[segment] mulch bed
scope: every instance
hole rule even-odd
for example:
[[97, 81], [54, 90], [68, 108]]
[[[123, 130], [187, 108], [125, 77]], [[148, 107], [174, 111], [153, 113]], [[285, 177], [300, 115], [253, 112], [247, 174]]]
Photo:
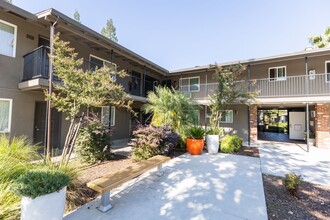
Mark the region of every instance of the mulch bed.
[[296, 197], [290, 195], [284, 186], [282, 182], [283, 178], [270, 175], [263, 174], [263, 178], [265, 194], [266, 199], [268, 216], [270, 220], [298, 220], [305, 219], [312, 220], [316, 219], [325, 220], [330, 220], [330, 186], [326, 186], [314, 184], [306, 182], [302, 183]]
[[260, 158], [259, 157], [259, 149], [255, 147], [250, 147], [245, 146], [241, 147], [239, 151], [232, 154], [237, 155], [247, 156]]

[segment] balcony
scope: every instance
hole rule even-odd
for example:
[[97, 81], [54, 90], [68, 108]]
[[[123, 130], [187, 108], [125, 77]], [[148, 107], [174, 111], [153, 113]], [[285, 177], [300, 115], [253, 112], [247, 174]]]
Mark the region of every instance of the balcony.
[[[31, 52], [23, 56], [24, 60], [24, 65], [22, 82], [19, 84], [19, 88], [26, 91], [31, 90], [40, 90], [44, 89], [48, 87], [49, 69], [49, 59], [48, 55], [50, 51], [48, 47], [44, 46], [40, 46]], [[146, 101], [145, 97], [149, 91], [153, 91], [157, 81], [149, 81], [145, 79], [144, 80], [138, 77], [130, 75], [124, 79], [118, 79], [118, 83], [124, 86], [126, 92], [130, 94], [134, 100]], [[84, 60], [82, 67], [85, 70], [92, 70], [92, 71], [96, 68], [100, 68], [103, 66], [98, 63], [96, 63]], [[54, 78], [55, 82], [58, 81], [54, 73]], [[142, 99], [139, 97], [144, 97]]]
[[[273, 99], [296, 99], [300, 98], [302, 99], [307, 98], [307, 101], [312, 100], [316, 97], [325, 97], [329, 100], [330, 92], [330, 74], [324, 74], [317, 74], [310, 76], [303, 75], [295, 76], [290, 76], [280, 80], [261, 79], [251, 80], [249, 81], [250, 83], [248, 91], [259, 91], [257, 98], [258, 100]], [[209, 99], [217, 88], [218, 83], [209, 83], [207, 84], [200, 84], [196, 90], [196, 85], [192, 86], [186, 85], [180, 85], [180, 91], [195, 100], [198, 100], [202, 103]], [[236, 86], [242, 85], [241, 82], [236, 82]], [[191, 91], [192, 88], [196, 91]]]

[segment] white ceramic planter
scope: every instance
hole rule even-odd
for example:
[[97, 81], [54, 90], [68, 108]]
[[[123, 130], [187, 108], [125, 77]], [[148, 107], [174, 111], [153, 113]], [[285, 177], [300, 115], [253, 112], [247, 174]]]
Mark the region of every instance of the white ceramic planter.
[[219, 135], [206, 135], [206, 144], [208, 152], [208, 153], [213, 154], [214, 154], [218, 153], [219, 149]]
[[45, 195], [40, 196], [33, 199], [29, 197], [23, 197], [21, 203], [21, 220], [61, 220], [63, 217], [65, 205], [66, 191], [67, 187], [63, 187], [59, 192], [56, 192]]

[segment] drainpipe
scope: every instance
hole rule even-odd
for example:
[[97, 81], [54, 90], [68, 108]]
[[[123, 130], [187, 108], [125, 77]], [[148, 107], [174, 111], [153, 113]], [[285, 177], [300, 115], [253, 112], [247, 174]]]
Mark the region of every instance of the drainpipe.
[[[111, 104], [109, 107], [109, 122], [108, 127], [109, 125], [109, 129], [111, 132], [111, 125], [112, 127], [111, 122], [111, 115], [112, 117], [111, 112]], [[112, 66], [113, 60], [113, 50], [111, 50], [110, 57], [110, 61]], [[109, 145], [111, 142], [111, 135], [109, 135]]]
[[[46, 149], [46, 159], [50, 159], [51, 155], [51, 111], [51, 100], [48, 100], [47, 103], [47, 107], [46, 122], [47, 130]], [[58, 22], [59, 18], [58, 16], [56, 20], [56, 21], [50, 25], [50, 55], [53, 55], [54, 51], [53, 46], [54, 48], [54, 41], [55, 27]], [[53, 64], [52, 59], [49, 59], [49, 75], [48, 94], [51, 95], [52, 93], [53, 85]]]
[[[208, 81], [207, 70], [204, 72], [206, 73], [205, 78], [205, 98], [209, 97], [208, 96]], [[207, 112], [207, 106], [206, 103], [204, 107], [205, 107], [204, 122], [205, 128], [206, 130], [207, 124], [206, 120]]]
[[[249, 147], [251, 143], [250, 132], [251, 134], [250, 129], [250, 110], [249, 106], [247, 106], [248, 110], [248, 145]], [[248, 84], [249, 82], [248, 88], [250, 91], [250, 64], [248, 64]]]
[[[306, 134], [307, 148], [307, 152], [309, 152], [309, 103], [306, 103]], [[308, 61], [307, 57], [305, 57], [305, 70], [306, 74], [305, 79], [305, 87], [306, 91], [305, 92], [307, 98], [309, 93], [308, 76], [308, 64], [307, 60]]]

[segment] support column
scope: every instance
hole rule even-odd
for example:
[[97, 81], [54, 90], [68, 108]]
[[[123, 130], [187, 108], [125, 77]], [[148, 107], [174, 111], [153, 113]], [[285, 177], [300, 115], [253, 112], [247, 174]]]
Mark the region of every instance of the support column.
[[325, 103], [319, 104], [318, 102], [315, 107], [316, 115], [316, 119], [315, 117], [316, 122], [315, 126], [316, 144], [317, 147], [326, 148], [330, 148], [330, 105], [329, 103]]
[[250, 139], [251, 143], [256, 142], [258, 138], [258, 136], [257, 131], [258, 133], [257, 124], [257, 105], [251, 105], [249, 108], [249, 121]]
[[[45, 158], [50, 159], [51, 155], [51, 129], [52, 125], [51, 124], [52, 119], [51, 116], [52, 111], [51, 104], [51, 100], [48, 100], [47, 103], [46, 126], [47, 134], [47, 138], [45, 144], [46, 144], [45, 151]], [[48, 94], [50, 95], [52, 94], [53, 84], [53, 64], [52, 59], [49, 59], [49, 77]], [[53, 55], [54, 51], [54, 42], [55, 26], [57, 22], [57, 20], [55, 23], [51, 23], [50, 28], [50, 55]]]

